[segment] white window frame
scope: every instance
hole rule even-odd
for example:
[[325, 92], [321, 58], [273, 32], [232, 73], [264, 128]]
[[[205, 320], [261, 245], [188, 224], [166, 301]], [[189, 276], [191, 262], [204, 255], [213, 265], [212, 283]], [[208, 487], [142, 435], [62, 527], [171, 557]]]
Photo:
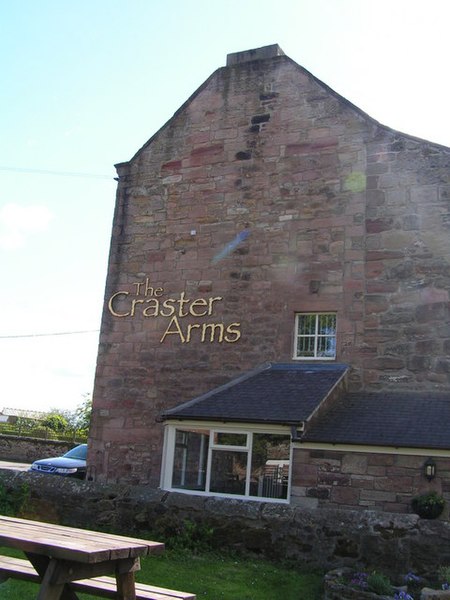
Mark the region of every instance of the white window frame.
[[[247, 456], [246, 469], [246, 474], [245, 492], [244, 496], [248, 496], [249, 490], [249, 468], [251, 461], [251, 451], [252, 437], [249, 432], [245, 432], [216, 427], [210, 429], [210, 442], [207, 466], [206, 489], [210, 490], [212, 470], [211, 467], [213, 451], [228, 451], [245, 452]], [[231, 434], [238, 433], [236, 434], [246, 435], [246, 443], [244, 446], [220, 444], [214, 443], [214, 436], [219, 433]], [[233, 494], [225, 494], [228, 496], [236, 496]], [[216, 495], [218, 492], [212, 492], [210, 493]]]
[[[294, 344], [293, 353], [293, 359], [296, 360], [331, 361], [336, 360], [337, 350], [337, 313], [332, 311], [312, 312], [308, 312], [299, 312], [295, 314]], [[318, 333], [319, 323], [319, 316], [328, 315], [335, 317], [335, 324], [334, 335], [323, 335]], [[323, 338], [330, 338], [335, 340], [335, 351], [333, 356], [318, 356], [318, 341]], [[298, 342], [300, 338], [313, 338], [314, 342], [314, 356], [300, 356], [297, 354]], [[315, 331], [313, 335], [303, 334], [299, 333], [299, 318], [303, 316], [315, 316]]]
[[[212, 497], [220, 497], [264, 502], [289, 504], [291, 491], [292, 457], [292, 444], [290, 442], [287, 498], [274, 498], [250, 495], [250, 470], [252, 454], [253, 434], [258, 433], [291, 436], [290, 428], [281, 426], [267, 426], [256, 424], [251, 427], [247, 424], [219, 427], [214, 422], [173, 421], [165, 424], [164, 439], [164, 447], [162, 465], [160, 486], [163, 490], [192, 495], [198, 495]], [[175, 455], [176, 429], [193, 429], [210, 430], [210, 443], [208, 454], [205, 491], [185, 489], [177, 487], [172, 487], [172, 473]], [[241, 495], [210, 491], [212, 450], [237, 451], [247, 451], [247, 463], [245, 493]], [[214, 433], [230, 433], [247, 434], [247, 442], [245, 446], [214, 444]]]

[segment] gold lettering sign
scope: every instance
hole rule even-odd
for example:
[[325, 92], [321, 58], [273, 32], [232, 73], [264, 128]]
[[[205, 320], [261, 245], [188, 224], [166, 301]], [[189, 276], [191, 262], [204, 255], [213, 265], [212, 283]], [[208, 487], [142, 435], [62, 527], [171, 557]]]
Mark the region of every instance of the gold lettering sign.
[[112, 316], [119, 318], [134, 318], [138, 313], [145, 318], [154, 318], [161, 317], [170, 319], [160, 340], [162, 344], [166, 338], [173, 336], [177, 337], [181, 343], [188, 343], [194, 340], [204, 343], [224, 343], [235, 343], [241, 338], [240, 323], [236, 322], [228, 324], [201, 321], [184, 325], [183, 320], [186, 317], [204, 318], [213, 317], [218, 303], [223, 302], [223, 297], [219, 296], [204, 298], [188, 299], [184, 290], [178, 297], [162, 299], [165, 290], [161, 287], [151, 287], [149, 277], [143, 282], [138, 282], [131, 284], [135, 291], [134, 295], [127, 291], [117, 291], [109, 298], [107, 306]]

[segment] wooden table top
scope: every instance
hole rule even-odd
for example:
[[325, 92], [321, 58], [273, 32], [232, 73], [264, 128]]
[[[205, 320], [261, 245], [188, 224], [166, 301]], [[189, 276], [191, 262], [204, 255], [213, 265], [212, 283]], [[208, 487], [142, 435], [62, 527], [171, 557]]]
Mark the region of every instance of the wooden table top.
[[163, 543], [104, 533], [23, 519], [0, 516], [0, 545], [17, 548], [23, 551], [82, 563], [96, 563], [104, 561], [138, 557], [162, 552], [165, 548]]

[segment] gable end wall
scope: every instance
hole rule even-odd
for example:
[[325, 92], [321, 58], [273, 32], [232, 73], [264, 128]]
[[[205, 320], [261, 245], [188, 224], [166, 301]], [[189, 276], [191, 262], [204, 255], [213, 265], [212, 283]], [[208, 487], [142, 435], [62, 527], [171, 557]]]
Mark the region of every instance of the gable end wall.
[[[449, 150], [381, 127], [286, 57], [239, 64], [217, 70], [160, 131], [128, 162], [117, 166], [119, 176], [95, 386], [89, 460], [93, 479], [159, 485], [163, 429], [157, 418], [165, 410], [200, 395], [265, 362], [291, 362], [295, 312], [337, 311], [338, 317], [337, 361], [351, 364], [348, 389], [448, 389], [450, 373], [450, 327], [448, 290], [450, 286], [450, 221]], [[216, 299], [203, 316], [200, 302], [189, 315], [178, 318], [179, 331], [167, 333], [170, 317], [143, 315], [143, 308], [172, 298], [174, 307], [184, 292], [184, 299]], [[133, 316], [113, 316], [107, 302], [118, 291], [125, 292], [114, 306], [118, 314], [126, 315], [133, 299], [138, 300]], [[137, 296], [136, 282], [148, 282], [149, 296]]]

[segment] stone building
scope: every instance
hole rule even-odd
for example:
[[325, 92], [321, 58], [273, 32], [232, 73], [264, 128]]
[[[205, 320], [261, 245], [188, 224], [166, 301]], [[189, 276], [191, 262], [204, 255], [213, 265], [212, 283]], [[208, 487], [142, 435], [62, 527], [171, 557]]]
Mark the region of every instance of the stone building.
[[100, 481], [138, 483], [180, 492], [316, 506], [367, 507], [408, 512], [411, 496], [431, 488], [450, 496], [450, 439], [446, 428], [450, 418], [450, 214], [449, 149], [382, 126], [294, 62], [276, 45], [229, 55], [226, 67], [216, 70], [129, 162], [117, 164], [118, 184], [95, 385], [88, 459], [90, 478]]

